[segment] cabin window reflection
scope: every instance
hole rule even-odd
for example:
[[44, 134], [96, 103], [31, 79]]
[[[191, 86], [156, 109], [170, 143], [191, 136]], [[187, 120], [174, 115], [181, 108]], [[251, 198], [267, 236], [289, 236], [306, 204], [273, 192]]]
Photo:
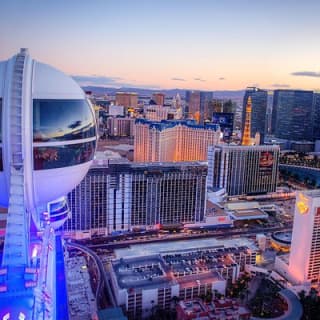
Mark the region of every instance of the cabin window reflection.
[[85, 100], [53, 100], [35, 99], [33, 102], [33, 142], [62, 141], [82, 139], [94, 137], [96, 134], [96, 129], [94, 116], [89, 103]]

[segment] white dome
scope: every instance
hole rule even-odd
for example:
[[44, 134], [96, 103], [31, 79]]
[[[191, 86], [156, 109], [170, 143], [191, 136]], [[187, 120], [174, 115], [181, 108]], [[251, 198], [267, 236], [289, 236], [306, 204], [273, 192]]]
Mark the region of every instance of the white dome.
[[85, 95], [83, 91], [75, 81], [70, 77], [66, 75], [60, 71], [46, 64], [41, 63], [34, 61], [34, 72], [32, 88], [32, 97], [35, 99], [75, 99], [85, 99]]
[[[21, 88], [21, 114], [22, 152], [27, 206], [33, 208], [67, 194], [82, 180], [89, 168], [94, 155], [96, 140], [96, 126], [92, 107], [86, 99], [83, 91], [75, 81], [70, 77], [52, 67], [34, 60], [27, 54], [24, 59]], [[18, 138], [14, 136], [12, 128], [14, 112], [12, 106], [16, 94], [15, 87], [19, 81], [15, 73], [17, 68], [16, 55], [9, 60], [0, 62], [0, 129], [0, 180], [0, 206], [8, 206], [11, 164], [13, 157], [13, 144]]]

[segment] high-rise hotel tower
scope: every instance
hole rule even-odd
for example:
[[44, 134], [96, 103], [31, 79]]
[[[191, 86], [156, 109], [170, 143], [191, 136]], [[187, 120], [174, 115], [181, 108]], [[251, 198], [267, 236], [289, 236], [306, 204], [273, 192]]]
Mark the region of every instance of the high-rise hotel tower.
[[219, 146], [210, 147], [208, 153], [208, 187], [216, 190], [224, 188], [229, 195], [240, 195], [264, 193], [276, 191], [278, 172], [279, 155], [280, 151], [278, 146], [245, 146], [217, 145]]
[[246, 123], [246, 107], [248, 103], [249, 97], [251, 101], [252, 109], [250, 112], [251, 123], [250, 124], [250, 136], [253, 137], [259, 132], [261, 139], [261, 145], [264, 141], [264, 137], [266, 130], [266, 115], [267, 107], [268, 91], [264, 90], [254, 87], [248, 87], [245, 92], [243, 102], [242, 120], [243, 130]]
[[138, 227], [146, 228], [157, 224], [190, 223], [202, 222], [204, 217], [206, 197], [206, 188], [207, 166], [203, 163], [196, 162], [164, 163], [126, 163], [98, 160], [94, 160], [93, 165], [84, 179], [69, 195], [69, 201], [72, 213], [71, 219], [67, 221], [65, 229], [69, 234], [77, 237], [88, 235], [103, 235], [126, 231]]
[[218, 144], [220, 137], [220, 126], [215, 124], [198, 125], [193, 121], [168, 121], [154, 122], [141, 119], [137, 119], [135, 125], [134, 154], [134, 162], [168, 162], [191, 161], [207, 161], [208, 146]]
[[319, 282], [320, 278], [320, 190], [313, 190], [311, 191], [305, 191], [297, 193], [296, 201], [293, 230], [288, 270], [291, 277], [296, 283]]

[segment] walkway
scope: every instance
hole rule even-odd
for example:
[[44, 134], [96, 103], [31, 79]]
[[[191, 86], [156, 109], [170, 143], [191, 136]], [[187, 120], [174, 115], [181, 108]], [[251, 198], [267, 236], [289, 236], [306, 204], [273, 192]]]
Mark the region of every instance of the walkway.
[[92, 257], [96, 264], [98, 268], [99, 274], [99, 284], [97, 289], [96, 296], [98, 298], [99, 294], [102, 287], [102, 283], [101, 279], [103, 279], [105, 286], [107, 290], [111, 305], [115, 308], [116, 304], [113, 292], [111, 288], [109, 280], [110, 280], [109, 277], [106, 272], [104, 266], [99, 257], [95, 252], [85, 246], [78, 244], [68, 242], [67, 241], [66, 246], [72, 247], [78, 249]]
[[[279, 293], [286, 301], [288, 305], [288, 309], [286, 313], [283, 315], [279, 317], [275, 318], [269, 318], [267, 319], [274, 320], [300, 320], [303, 314], [303, 310], [300, 302], [296, 295], [290, 290], [288, 289], [284, 289], [279, 292]], [[266, 320], [266, 318], [251, 317], [251, 320]]]
[[65, 266], [64, 259], [64, 255], [61, 236], [56, 236], [56, 309], [57, 319], [69, 320], [68, 303], [66, 283]]

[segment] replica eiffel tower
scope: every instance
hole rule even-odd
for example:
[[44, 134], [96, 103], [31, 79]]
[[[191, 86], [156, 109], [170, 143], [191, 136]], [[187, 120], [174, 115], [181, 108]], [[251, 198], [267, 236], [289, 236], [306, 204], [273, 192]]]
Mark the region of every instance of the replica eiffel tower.
[[245, 124], [242, 137], [242, 143], [240, 143], [244, 146], [248, 146], [252, 145], [251, 132], [251, 116], [252, 106], [251, 97], [249, 96], [247, 101], [246, 110]]

